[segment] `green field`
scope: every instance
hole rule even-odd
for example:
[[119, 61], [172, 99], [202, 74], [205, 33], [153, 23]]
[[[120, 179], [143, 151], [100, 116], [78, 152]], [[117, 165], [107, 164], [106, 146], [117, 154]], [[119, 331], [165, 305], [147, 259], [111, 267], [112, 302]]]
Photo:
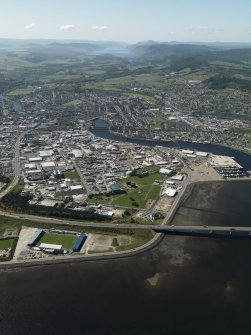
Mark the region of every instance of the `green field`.
[[103, 90], [114, 91], [120, 91], [122, 90], [118, 88], [108, 82], [103, 81], [101, 82], [88, 82], [88, 83], [81, 86], [81, 88], [82, 90], [89, 89]]
[[68, 101], [68, 102], [63, 105], [65, 106], [74, 107], [82, 103], [82, 101], [78, 99], [76, 99], [74, 100]]
[[8, 96], [17, 96], [22, 95], [29, 94], [33, 92], [33, 88], [19, 88], [21, 89], [16, 89], [12, 91], [7, 93]]
[[152, 239], [154, 235], [150, 230], [146, 231], [146, 230], [142, 231], [139, 228], [133, 236], [127, 236], [116, 238], [116, 241], [118, 245], [113, 244], [116, 248], [116, 251], [121, 251], [133, 249], [141, 246], [145, 244], [150, 240]]
[[137, 98], [143, 100], [143, 101], [155, 104], [158, 103], [158, 100], [154, 97], [141, 93], [137, 93], [133, 92], [134, 93], [125, 93], [123, 94], [127, 97], [133, 98]]
[[44, 82], [49, 82], [49, 83], [54, 81], [58, 82], [59, 81], [63, 81], [76, 80], [81, 78], [83, 76], [79, 75], [72, 75], [60, 73], [55, 73], [57, 74], [47, 75], [42, 78]]
[[167, 119], [166, 117], [158, 116], [145, 116], [147, 117], [142, 117], [142, 120], [146, 119], [151, 122], [150, 128], [152, 129], [159, 128], [160, 128], [162, 123], [166, 121]]
[[64, 178], [71, 179], [78, 179], [80, 178], [78, 173], [75, 171], [71, 171], [73, 172], [65, 172], [64, 174]]
[[73, 236], [61, 234], [53, 234], [45, 233], [42, 237], [38, 242], [37, 244], [39, 245], [42, 243], [55, 244], [62, 245], [63, 248], [67, 249], [71, 249], [77, 239], [77, 236]]
[[20, 179], [17, 185], [12, 189], [11, 193], [16, 194], [14, 195], [19, 194], [24, 190], [24, 181], [21, 179]]
[[4, 250], [5, 249], [14, 247], [13, 246], [14, 240], [13, 238], [11, 239], [0, 239], [0, 250]]
[[[157, 200], [161, 189], [161, 184], [165, 177], [163, 174], [158, 173], [154, 173], [142, 178], [138, 176], [134, 176], [118, 181], [117, 184], [127, 192], [123, 194], [116, 194], [108, 196], [95, 196], [88, 199], [89, 202], [94, 203], [104, 204], [108, 204], [126, 207], [134, 207], [145, 208], [148, 201], [151, 200]], [[135, 188], [126, 188], [125, 183], [130, 180], [134, 182], [138, 186]], [[154, 182], [158, 180], [161, 183], [157, 184]]]
[[8, 175], [9, 183], [13, 181], [14, 180], [14, 176], [12, 175], [10, 175], [9, 177]]
[[[141, 186], [148, 186], [152, 185], [155, 181], [162, 181], [165, 179], [165, 175], [157, 172], [144, 177], [134, 176], [129, 177], [121, 180], [116, 183], [121, 186], [125, 184], [127, 181], [131, 181], [135, 182], [136, 185]], [[146, 170], [142, 169], [142, 172]]]

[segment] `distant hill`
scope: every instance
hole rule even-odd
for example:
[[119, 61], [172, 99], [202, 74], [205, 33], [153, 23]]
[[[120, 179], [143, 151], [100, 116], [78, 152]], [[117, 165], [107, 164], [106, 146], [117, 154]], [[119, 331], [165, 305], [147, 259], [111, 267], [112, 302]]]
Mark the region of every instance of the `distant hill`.
[[174, 54], [191, 54], [206, 53], [211, 52], [215, 49], [214, 48], [204, 45], [182, 44], [170, 44], [164, 43], [158, 44], [149, 42], [146, 44], [137, 44], [130, 47], [131, 55], [135, 57], [154, 58], [159, 58], [161, 59]]
[[[250, 91], [251, 83], [251, 46], [247, 44], [229, 43], [187, 43], [148, 41], [131, 44], [109, 41], [40, 40], [0, 39], [0, 54], [2, 57], [2, 68], [10, 67], [8, 68], [28, 66], [45, 61], [52, 61], [59, 64], [68, 60], [77, 62], [91, 56], [93, 61], [101, 64], [106, 63], [105, 67], [106, 75], [100, 75], [96, 79], [102, 80], [104, 78], [114, 78], [132, 75], [150, 74], [151, 73], [158, 75], [162, 73], [177, 72], [186, 69], [186, 73], [193, 74], [199, 78], [205, 86], [213, 89], [232, 88]], [[132, 70], [131, 64], [134, 65]]]
[[27, 48], [28, 53], [26, 57], [26, 60], [34, 63], [39, 62], [46, 60], [61, 59], [66, 59], [76, 57], [80, 55], [88, 55], [93, 54], [101, 50], [99, 46], [88, 43], [72, 43], [66, 44], [54, 42], [47, 45], [43, 45], [43, 46], [35, 44], [31, 45]]
[[189, 68], [193, 70], [209, 64], [210, 60], [214, 59], [216, 55], [217, 48], [204, 45], [182, 44], [178, 44], [156, 44], [136, 45], [131, 47], [131, 56], [133, 57], [133, 61], [139, 63], [141, 62], [153, 64], [159, 64], [164, 65], [168, 67], [170, 71], [179, 71], [185, 68]]
[[251, 48], [241, 48], [236, 49], [226, 50], [218, 52], [218, 57], [223, 59], [226, 61], [242, 62], [250, 62], [251, 60]]
[[209, 88], [217, 90], [225, 89], [227, 88], [240, 90], [245, 91], [251, 91], [251, 80], [244, 79], [238, 78], [234, 76], [223, 74], [218, 74], [204, 81], [204, 84]]

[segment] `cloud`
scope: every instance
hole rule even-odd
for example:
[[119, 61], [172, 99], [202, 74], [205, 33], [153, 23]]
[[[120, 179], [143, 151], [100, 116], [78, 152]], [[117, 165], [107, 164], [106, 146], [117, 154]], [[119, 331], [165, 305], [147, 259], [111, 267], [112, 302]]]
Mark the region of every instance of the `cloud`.
[[66, 31], [72, 30], [76, 27], [73, 25], [67, 24], [69, 25], [64, 25], [60, 26], [60, 28], [58, 29], [63, 30], [68, 30]]
[[201, 34], [207, 35], [214, 34], [215, 32], [215, 30], [206, 26], [199, 26], [193, 29], [191, 29], [191, 33], [195, 35], [198, 34], [202, 35]]
[[24, 27], [26, 30], [34, 29], [36, 25], [35, 23], [31, 23], [27, 25]]
[[108, 26], [104, 25], [102, 26], [93, 26], [92, 29], [95, 30], [99, 30], [100, 31], [109, 29], [108, 28]]

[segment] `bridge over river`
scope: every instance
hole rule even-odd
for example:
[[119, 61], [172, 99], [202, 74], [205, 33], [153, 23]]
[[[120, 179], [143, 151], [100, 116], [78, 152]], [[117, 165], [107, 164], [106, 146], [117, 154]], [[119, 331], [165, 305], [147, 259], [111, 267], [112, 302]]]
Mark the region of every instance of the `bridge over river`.
[[251, 227], [231, 227], [209, 226], [162, 226], [160, 227], [152, 227], [153, 231], [157, 233], [163, 233], [169, 235], [178, 235], [187, 236], [204, 237], [221, 238], [244, 239], [251, 239]]

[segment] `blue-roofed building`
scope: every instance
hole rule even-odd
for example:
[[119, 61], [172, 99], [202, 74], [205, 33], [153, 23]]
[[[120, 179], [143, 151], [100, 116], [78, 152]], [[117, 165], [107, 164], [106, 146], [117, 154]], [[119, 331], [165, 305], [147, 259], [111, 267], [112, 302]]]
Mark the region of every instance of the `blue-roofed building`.
[[87, 235], [85, 233], [81, 233], [80, 235], [73, 246], [72, 250], [75, 252], [79, 252], [82, 247], [84, 244], [87, 238]]
[[38, 241], [44, 234], [45, 233], [43, 229], [38, 229], [31, 239], [28, 242], [28, 246], [31, 246], [32, 247], [36, 245]]
[[125, 193], [125, 191], [118, 186], [119, 185], [113, 184], [109, 187], [111, 187], [111, 193], [114, 194]]

